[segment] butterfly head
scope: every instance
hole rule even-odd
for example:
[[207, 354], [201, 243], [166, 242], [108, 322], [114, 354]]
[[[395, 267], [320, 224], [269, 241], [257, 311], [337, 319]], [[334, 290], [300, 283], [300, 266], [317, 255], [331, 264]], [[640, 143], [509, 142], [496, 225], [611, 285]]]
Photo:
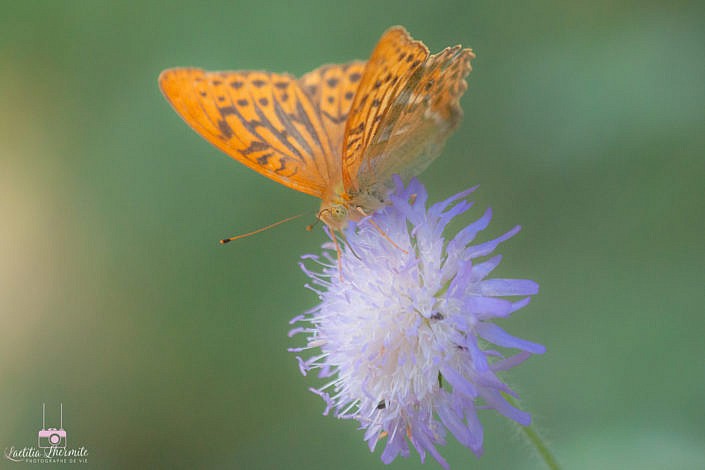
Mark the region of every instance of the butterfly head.
[[318, 219], [327, 225], [331, 230], [336, 231], [342, 230], [350, 219], [350, 210], [345, 204], [340, 203], [327, 204], [323, 203], [317, 215]]

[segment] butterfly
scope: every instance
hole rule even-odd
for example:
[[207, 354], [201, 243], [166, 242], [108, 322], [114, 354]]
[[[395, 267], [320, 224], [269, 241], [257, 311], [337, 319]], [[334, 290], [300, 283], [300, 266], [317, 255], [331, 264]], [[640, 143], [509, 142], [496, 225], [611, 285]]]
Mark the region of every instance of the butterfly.
[[394, 173], [407, 179], [420, 173], [439, 155], [446, 140], [459, 124], [463, 114], [458, 101], [468, 86], [464, 78], [471, 72], [472, 50], [454, 46], [432, 55], [423, 43], [412, 38], [403, 27], [395, 26], [384, 33], [367, 61], [323, 65], [297, 79], [293, 75], [258, 71], [209, 72], [198, 68], [174, 68], [163, 71], [158, 79], [161, 91], [179, 115], [201, 136], [234, 159], [269, 178], [292, 189], [320, 198], [322, 202], [317, 217], [333, 231], [342, 230], [350, 220], [359, 220], [385, 204]]

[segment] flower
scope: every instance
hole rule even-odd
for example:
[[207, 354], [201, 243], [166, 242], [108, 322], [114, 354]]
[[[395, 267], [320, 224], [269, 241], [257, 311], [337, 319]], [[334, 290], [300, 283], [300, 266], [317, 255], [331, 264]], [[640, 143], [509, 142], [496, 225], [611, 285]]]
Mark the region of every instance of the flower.
[[[491, 219], [491, 210], [447, 240], [442, 235], [448, 223], [473, 206], [466, 199], [474, 187], [426, 209], [427, 191], [416, 178], [406, 187], [395, 177], [396, 188], [390, 196], [391, 203], [346, 230], [337, 260], [333, 243], [324, 244], [323, 256], [306, 255], [302, 259], [321, 265], [317, 272], [300, 263], [312, 282], [308, 287], [319, 295], [320, 304], [291, 322], [304, 324], [289, 333], [306, 335], [307, 345], [290, 351], [313, 354], [307, 358], [297, 357], [302, 374], [318, 369], [319, 377], [331, 379], [313, 392], [321, 396], [327, 404], [324, 414], [358, 421], [371, 451], [381, 439], [387, 441], [380, 458], [388, 464], [400, 454], [408, 458], [411, 442], [424, 462], [427, 451], [446, 469], [448, 465], [435, 446], [445, 444], [446, 430], [478, 456], [482, 454], [483, 430], [476, 410], [489, 407], [524, 426], [530, 425], [530, 415], [507, 402], [502, 393], [517, 396], [496, 374], [546, 350], [541, 345], [513, 337], [491, 321], [508, 316], [529, 303], [539, 286], [531, 280], [486, 278], [501, 261], [500, 254], [486, 259], [498, 245], [519, 232], [519, 226], [491, 241], [474, 245], [470, 244]], [[521, 351], [508, 358], [494, 346]], [[502, 297], [525, 296], [515, 302]]]

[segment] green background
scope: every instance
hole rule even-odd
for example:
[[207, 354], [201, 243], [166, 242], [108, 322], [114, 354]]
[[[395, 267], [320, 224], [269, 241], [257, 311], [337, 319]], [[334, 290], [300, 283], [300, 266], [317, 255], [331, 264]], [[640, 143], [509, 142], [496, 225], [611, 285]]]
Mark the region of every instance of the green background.
[[[705, 468], [705, 288], [705, 72], [703, 6], [684, 2], [503, 2], [357, 1], [341, 3], [320, 0], [263, 2], [3, 2], [0, 32], [0, 448], [35, 445], [43, 401], [47, 403], [47, 424], [56, 424], [60, 401], [70, 446], [86, 445], [90, 453], [88, 468], [382, 468], [378, 453], [370, 455], [354, 423], [321, 416], [323, 402], [306, 389], [320, 382], [302, 375], [287, 348], [302, 342], [287, 337], [289, 319], [316, 304], [297, 265], [300, 255], [317, 251], [325, 234], [302, 230], [312, 220], [319, 201], [273, 183], [223, 155], [188, 128], [161, 97], [155, 80], [163, 68], [190, 65], [211, 69], [266, 69], [301, 74], [323, 63], [366, 58], [384, 29], [400, 23], [434, 51], [460, 42], [478, 54], [462, 104], [467, 117], [440, 157], [421, 178], [435, 201], [479, 183], [469, 221], [491, 205], [496, 215], [483, 240], [521, 223], [524, 231], [501, 247], [505, 259], [497, 275], [538, 280], [542, 291], [530, 306], [501, 324], [513, 334], [547, 345], [547, 352], [507, 374], [566, 469]], [[453, 440], [442, 451], [454, 468], [543, 468], [507, 421], [491, 411], [484, 411], [486, 453], [478, 460]], [[300, 212], [311, 216], [223, 248], [217, 239], [250, 230]], [[420, 468], [418, 456], [394, 461], [393, 468]], [[22, 467], [2, 459], [0, 468]]]

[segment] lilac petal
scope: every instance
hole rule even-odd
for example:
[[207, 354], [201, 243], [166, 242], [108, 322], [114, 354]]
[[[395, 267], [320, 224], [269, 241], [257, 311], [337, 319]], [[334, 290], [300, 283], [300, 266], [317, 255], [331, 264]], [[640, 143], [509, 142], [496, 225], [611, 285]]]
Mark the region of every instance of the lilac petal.
[[462, 420], [462, 415], [458, 416], [456, 410], [451, 409], [450, 404], [445, 400], [438, 405], [437, 412], [439, 417], [443, 423], [460, 443], [465, 446], [471, 448], [474, 443], [474, 437], [466, 424]]
[[471, 282], [475, 282], [483, 279], [498, 266], [502, 259], [502, 255], [496, 255], [488, 260], [478, 264], [472, 266], [471, 274], [470, 278]]
[[500, 392], [487, 390], [487, 393], [482, 394], [484, 400], [501, 414], [506, 417], [524, 426], [529, 426], [531, 423], [531, 415], [528, 413], [518, 409], [513, 406], [502, 396]]
[[407, 447], [406, 442], [404, 439], [404, 433], [394, 433], [390, 435], [389, 434], [387, 444], [381, 455], [381, 459], [385, 464], [389, 464], [393, 461], [403, 448]]
[[489, 255], [501, 243], [512, 237], [521, 230], [521, 226], [517, 226], [508, 232], [493, 240], [474, 246], [469, 247], [466, 251], [464, 255], [466, 259], [471, 259], [476, 257]]
[[480, 185], [476, 185], [449, 198], [441, 202], [437, 203], [430, 207], [428, 211], [430, 215], [436, 216], [442, 213], [449, 206], [456, 201], [460, 199], [464, 199], [477, 189]]
[[300, 356], [296, 356], [297, 361], [298, 363], [299, 369], [302, 375], [305, 376], [307, 375], [308, 367], [306, 363]]
[[301, 314], [301, 315], [296, 316], [290, 320], [289, 324], [293, 324], [305, 320], [306, 316], [305, 314]]
[[428, 198], [428, 194], [424, 186], [420, 182], [417, 178], [412, 178], [409, 183], [407, 190], [407, 199], [414, 195], [415, 199], [413, 205], [414, 209], [418, 211], [426, 212], [425, 209]]
[[487, 371], [474, 377], [474, 380], [477, 384], [480, 391], [480, 395], [482, 395], [482, 390], [492, 390], [501, 391], [515, 397], [519, 396], [506, 384], [499, 379], [488, 367]]
[[474, 385], [459, 373], [451, 367], [441, 366], [440, 371], [445, 380], [453, 387], [453, 391], [459, 392], [470, 398], [474, 398], [478, 396], [478, 393]]
[[326, 417], [334, 406], [333, 401], [328, 393], [322, 391], [314, 388], [309, 388], [309, 391], [319, 396], [323, 399], [326, 404], [326, 408], [322, 414]]
[[465, 412], [465, 416], [467, 424], [467, 428], [472, 435], [469, 446], [470, 448], [478, 457], [482, 455], [483, 450], [482, 446], [483, 442], [483, 428], [476, 411], [475, 407], [473, 403], [468, 403], [464, 408]]
[[[457, 268], [450, 273], [455, 275], [450, 281], [450, 284], [447, 293], [448, 297], [462, 297], [467, 289], [472, 283], [470, 282], [470, 278], [472, 263], [471, 259], [457, 262]], [[448, 282], [445, 278], [444, 281]]]
[[489, 342], [505, 347], [523, 350], [535, 354], [543, 354], [546, 348], [542, 345], [518, 338], [508, 334], [503, 329], [496, 325], [491, 323], [480, 323], [475, 328], [478, 335]]
[[[511, 313], [512, 313], [524, 307], [530, 303], [531, 299], [531, 297], [525, 297], [525, 298], [515, 302], [512, 304], [512, 308]], [[538, 284], [537, 287], [538, 289]]]
[[485, 212], [482, 217], [477, 220], [458, 232], [454, 238], [448, 243], [448, 253], [456, 253], [465, 248], [476, 236], [479, 232], [487, 228], [492, 217], [492, 210], [488, 208]]
[[297, 334], [304, 333], [308, 331], [311, 331], [310, 328], [302, 327], [298, 327], [291, 329], [288, 333], [288, 337], [290, 337], [290, 338]]
[[464, 346], [467, 347], [472, 359], [472, 365], [478, 375], [490, 370], [486, 355], [480, 347], [478, 343], [478, 338], [473, 334], [468, 334], [465, 339]]
[[399, 214], [410, 221], [415, 225], [419, 225], [422, 221], [425, 214], [415, 210], [413, 206], [409, 205], [407, 201], [397, 196], [391, 195], [390, 200]]
[[465, 299], [464, 310], [468, 313], [472, 314], [477, 320], [484, 320], [496, 317], [507, 317], [513, 310], [513, 303], [507, 300], [493, 297], [475, 296], [470, 296]]
[[486, 356], [491, 357], [504, 358], [504, 355], [498, 351], [493, 349], [485, 349], [487, 350], [484, 350]]
[[413, 442], [419, 454], [422, 454], [421, 460], [423, 464], [424, 458], [425, 457], [422, 453], [424, 449], [428, 451], [441, 466], [446, 470], [450, 468], [447, 462], [439, 453], [434, 444], [427, 437], [432, 434], [427, 430], [422, 430], [420, 431], [412, 427], [412, 436], [414, 437]]
[[[472, 207], [474, 203], [463, 200], [459, 202], [454, 206], [447, 211], [442, 213], [437, 217], [438, 223], [437, 231], [441, 234], [446, 225], [456, 217], [464, 213]], [[430, 211], [428, 215], [431, 215]]]
[[489, 296], [503, 296], [526, 295], [534, 295], [538, 293], [539, 287], [537, 283], [531, 280], [515, 279], [490, 279], [479, 282], [477, 290], [479, 294]]
[[380, 427], [375, 425], [376, 426], [370, 426], [366, 431], [363, 438], [368, 444], [371, 453], [375, 448], [377, 443], [380, 439], [381, 432]]
[[491, 366], [492, 371], [500, 371], [507, 370], [516, 366], [520, 364], [533, 355], [529, 352], [523, 351], [508, 358], [495, 362]]

